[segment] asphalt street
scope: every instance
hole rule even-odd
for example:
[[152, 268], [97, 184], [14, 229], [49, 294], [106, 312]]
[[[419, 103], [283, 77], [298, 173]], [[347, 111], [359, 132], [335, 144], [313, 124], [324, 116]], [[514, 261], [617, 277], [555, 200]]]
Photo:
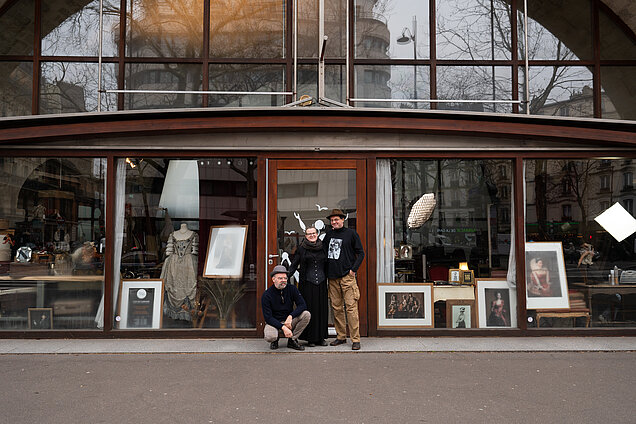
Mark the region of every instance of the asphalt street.
[[634, 384], [636, 380], [636, 352], [361, 352], [357, 354], [313, 351], [293, 352], [282, 349], [272, 353], [94, 354], [0, 354], [0, 423], [380, 423], [635, 423]]

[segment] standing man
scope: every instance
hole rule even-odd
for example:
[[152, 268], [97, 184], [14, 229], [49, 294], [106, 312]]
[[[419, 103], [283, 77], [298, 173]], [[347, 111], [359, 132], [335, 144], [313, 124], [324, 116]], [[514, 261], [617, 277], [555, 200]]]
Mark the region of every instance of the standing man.
[[[288, 340], [287, 347], [297, 350], [305, 350], [304, 346], [301, 346], [298, 341], [298, 337], [309, 323], [311, 317], [310, 312], [306, 310], [306, 304], [299, 291], [295, 286], [287, 284], [287, 269], [282, 265], [277, 265], [270, 274], [273, 284], [263, 293], [261, 301], [263, 314], [266, 324], [264, 330], [264, 337], [266, 341], [270, 343], [270, 349], [278, 349], [279, 330], [283, 331], [284, 335]], [[292, 309], [295, 303], [297, 309]]]
[[328, 282], [329, 295], [333, 309], [334, 321], [337, 337], [330, 345], [335, 346], [346, 343], [346, 337], [345, 312], [352, 344], [352, 350], [360, 350], [360, 339], [358, 305], [360, 294], [356, 278], [356, 273], [364, 258], [363, 247], [359, 236], [355, 230], [344, 227], [345, 214], [339, 209], [333, 209], [331, 213], [327, 218], [331, 223], [332, 229], [326, 235], [323, 241], [323, 246], [327, 255], [326, 271]]

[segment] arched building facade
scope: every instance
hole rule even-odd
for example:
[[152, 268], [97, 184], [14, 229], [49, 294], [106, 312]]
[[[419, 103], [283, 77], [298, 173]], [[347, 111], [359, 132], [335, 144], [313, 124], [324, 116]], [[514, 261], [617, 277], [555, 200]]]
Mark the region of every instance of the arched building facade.
[[[634, 205], [636, 89], [636, 7], [624, 1], [486, 1], [332, 0], [318, 1], [128, 0], [78, 1], [0, 0], [0, 166], [1, 178], [0, 235], [0, 335], [4, 337], [158, 337], [261, 336], [264, 324], [259, 303], [273, 265], [290, 263], [307, 225], [315, 225], [322, 235], [329, 227], [327, 212], [336, 207], [347, 213], [346, 225], [359, 232], [367, 256], [359, 270], [362, 335], [632, 335], [636, 326], [636, 223]], [[181, 226], [187, 226], [188, 243], [177, 243]]]

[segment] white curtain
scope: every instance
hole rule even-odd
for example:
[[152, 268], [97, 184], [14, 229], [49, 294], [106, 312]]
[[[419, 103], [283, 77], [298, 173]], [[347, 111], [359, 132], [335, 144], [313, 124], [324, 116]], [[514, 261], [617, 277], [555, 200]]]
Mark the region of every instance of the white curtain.
[[[126, 170], [126, 163], [124, 159], [119, 159], [117, 164], [116, 179], [115, 212], [115, 238], [113, 248], [114, 255], [113, 274], [113, 313], [117, 310], [117, 301], [121, 275], [120, 272], [124, 231], [125, 214]], [[95, 317], [95, 322], [98, 328], [103, 328], [104, 322], [104, 297], [103, 295]]]
[[380, 159], [376, 161], [377, 190], [376, 221], [377, 259], [377, 283], [390, 283], [394, 282], [394, 241], [393, 190], [391, 180], [390, 160], [386, 159]]
[[[516, 287], [516, 262], [515, 245], [516, 241], [515, 232], [516, 223], [515, 219], [514, 206], [515, 193], [514, 188], [514, 180], [512, 181], [511, 196], [511, 209], [510, 213], [511, 231], [511, 237], [509, 259], [507, 277], [507, 282], [510, 287]], [[525, 239], [525, 211], [526, 199], [525, 176], [525, 161], [523, 164], [523, 179], [522, 183], [523, 187], [523, 203], [522, 207], [523, 213], [521, 217], [524, 222], [523, 228], [524, 228], [523, 234]], [[521, 259], [525, 261], [525, 258]]]

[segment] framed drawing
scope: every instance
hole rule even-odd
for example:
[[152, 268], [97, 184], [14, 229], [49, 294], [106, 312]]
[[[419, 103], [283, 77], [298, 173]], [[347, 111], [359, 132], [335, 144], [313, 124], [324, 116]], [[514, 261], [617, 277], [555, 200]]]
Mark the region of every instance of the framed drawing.
[[460, 280], [461, 284], [468, 285], [473, 285], [474, 283], [474, 271], [472, 270], [461, 270], [460, 273]]
[[162, 311], [164, 288], [163, 280], [159, 279], [155, 280], [136, 279], [134, 280], [122, 280], [120, 284], [120, 291], [119, 312], [118, 316], [120, 329], [133, 329], [146, 328], [157, 329], [161, 328], [163, 312]]
[[526, 289], [527, 309], [569, 309], [569, 304], [568, 290], [563, 251], [561, 242], [527, 242], [525, 249]]
[[510, 286], [506, 280], [494, 279], [487, 278], [481, 279], [477, 278], [476, 281], [477, 288], [476, 292], [478, 319], [479, 328], [500, 328], [504, 327], [517, 328], [517, 316], [516, 289]]
[[431, 283], [411, 284], [390, 284], [382, 283], [378, 285], [378, 293], [379, 305], [378, 312], [379, 316], [378, 327], [417, 327], [422, 328], [429, 327], [433, 327], [433, 300], [432, 291], [433, 287]]
[[448, 281], [454, 283], [461, 283], [461, 270], [459, 269], [449, 269], [448, 274]]
[[28, 308], [28, 327], [30, 330], [47, 329], [53, 329], [53, 308]]
[[248, 225], [242, 226], [214, 226], [210, 227], [209, 239], [203, 274], [204, 277], [211, 278], [241, 278], [243, 273], [243, 265], [247, 233]]
[[446, 328], [476, 328], [475, 309], [475, 304], [474, 300], [449, 300], [446, 301]]

